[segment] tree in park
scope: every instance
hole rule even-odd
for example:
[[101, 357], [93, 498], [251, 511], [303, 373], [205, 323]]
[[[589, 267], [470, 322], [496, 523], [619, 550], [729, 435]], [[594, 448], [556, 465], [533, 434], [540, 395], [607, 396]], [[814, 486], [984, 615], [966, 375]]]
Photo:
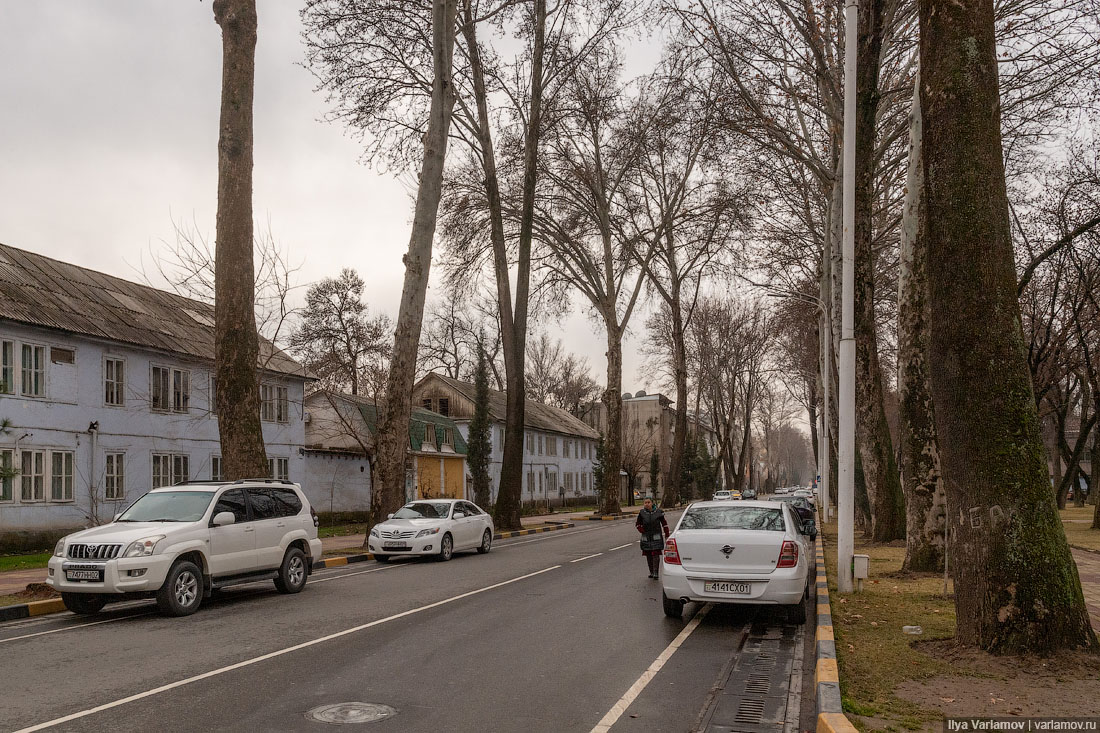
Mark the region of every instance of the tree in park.
[[254, 0], [214, 0], [213, 9], [215, 20], [222, 30], [223, 60], [218, 155], [218, 204], [216, 222], [215, 275], [215, 367], [218, 386], [216, 404], [224, 477], [231, 479], [267, 475], [267, 460], [260, 419], [260, 400], [257, 374], [259, 347], [254, 307], [256, 293], [253, 255], [252, 171], [253, 167], [253, 104], [257, 18]]
[[467, 459], [472, 478], [475, 503], [484, 508], [488, 507], [492, 500], [489, 482], [489, 464], [491, 456], [491, 426], [489, 416], [489, 380], [486, 353], [479, 345], [477, 365], [475, 373], [475, 396], [474, 413], [471, 421], [467, 440], [468, 452]]
[[649, 494], [656, 499], [659, 485], [660, 465], [659, 455], [655, 447], [651, 454], [649, 468]]
[[919, 0], [920, 61], [925, 201], [920, 228], [927, 241], [926, 263], [929, 286], [929, 370], [947, 506], [951, 565], [955, 574], [957, 634], [960, 641], [999, 654], [1051, 653], [1060, 649], [1097, 648], [1076, 567], [1067, 544], [1053, 497], [1026, 357], [1014, 268], [1002, 142], [993, 2], [989, 0]]

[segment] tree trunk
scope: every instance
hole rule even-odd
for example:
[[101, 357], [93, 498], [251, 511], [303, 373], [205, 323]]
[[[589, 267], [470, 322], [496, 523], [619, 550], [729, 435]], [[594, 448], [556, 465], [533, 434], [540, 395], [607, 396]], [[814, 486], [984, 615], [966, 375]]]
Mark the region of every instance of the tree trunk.
[[[525, 352], [528, 312], [533, 228], [539, 142], [543, 102], [545, 41], [547, 6], [546, 0], [534, 0], [534, 13], [530, 97], [525, 136], [523, 185], [519, 234], [514, 317], [510, 312], [508, 256], [501, 231], [499, 238], [494, 234], [494, 265], [501, 311], [501, 325], [507, 384], [506, 411], [506, 433], [514, 439], [506, 440], [501, 470], [501, 485], [494, 511], [494, 521], [499, 530], [521, 530], [521, 508], [525, 414]], [[493, 186], [497, 186], [494, 166]]]
[[[603, 461], [603, 486], [599, 487], [601, 498], [600, 514], [616, 514], [620, 512], [619, 491], [619, 475], [622, 462], [622, 333], [613, 320], [615, 313], [613, 308], [609, 314], [605, 314], [605, 326], [607, 330], [607, 386], [603, 398], [608, 418]], [[670, 493], [666, 487], [665, 495]], [[669, 483], [674, 480], [670, 476]]]
[[900, 467], [906, 512], [906, 554], [902, 568], [909, 571], [942, 571], [945, 545], [944, 534], [945, 508], [939, 468], [939, 456], [926, 357], [928, 334], [925, 257], [925, 239], [919, 232], [924, 187], [921, 154], [921, 122], [918, 72], [914, 81], [914, 95], [911, 113], [907, 179], [902, 221], [898, 304], [898, 367]]
[[858, 4], [859, 32], [857, 76], [855, 223], [855, 298], [854, 302], [856, 349], [856, 430], [870, 509], [872, 537], [876, 542], [905, 538], [904, 503], [888, 423], [885, 415], [874, 302], [874, 280], [875, 258], [873, 247], [874, 184], [877, 170], [876, 145], [876, 126], [880, 98], [879, 77], [881, 51], [884, 34], [885, 0], [864, 0]]
[[259, 347], [255, 319], [255, 278], [253, 256], [252, 176], [253, 172], [253, 108], [257, 19], [254, 0], [216, 0], [213, 5], [215, 20], [222, 30], [223, 63], [218, 160], [218, 205], [216, 221], [215, 282], [215, 366], [218, 386], [216, 404], [224, 477], [231, 480], [267, 476], [268, 468], [261, 423], [258, 372]]
[[672, 451], [670, 459], [670, 482], [673, 489], [662, 498], [662, 507], [672, 507], [675, 503], [667, 503], [669, 498], [680, 495], [681, 471], [685, 449], [688, 422], [687, 411], [688, 390], [687, 385], [687, 362], [684, 327], [679, 296], [679, 284], [674, 277], [671, 287], [674, 302], [670, 303], [672, 322], [674, 379], [676, 387], [676, 405]]
[[930, 310], [930, 373], [941, 452], [941, 470], [951, 515], [950, 549], [955, 582], [958, 640], [998, 654], [1051, 653], [1059, 649], [1097, 648], [1078, 576], [1053, 499], [1028, 366], [1017, 297], [1002, 149], [993, 6], [992, 0], [919, 1], [925, 189], [925, 223]]
[[424, 138], [424, 151], [408, 252], [403, 259], [406, 267], [392, 358], [386, 384], [386, 392], [380, 417], [377, 443], [379, 483], [372, 492], [370, 523], [377, 523], [405, 502], [406, 465], [409, 442], [408, 433], [411, 409], [411, 395], [414, 379], [439, 201], [441, 197], [449, 128], [455, 99], [451, 79], [457, 0], [434, 0], [432, 22], [434, 79], [427, 131]]

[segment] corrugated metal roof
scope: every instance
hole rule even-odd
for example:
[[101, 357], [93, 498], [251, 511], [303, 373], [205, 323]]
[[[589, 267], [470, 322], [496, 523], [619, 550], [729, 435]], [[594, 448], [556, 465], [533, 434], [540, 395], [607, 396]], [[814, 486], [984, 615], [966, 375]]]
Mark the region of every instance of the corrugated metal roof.
[[[574, 436], [578, 436], [596, 440], [601, 436], [597, 431], [565, 410], [530, 399], [525, 399], [524, 426], [539, 430]], [[493, 421], [505, 422], [507, 406], [507, 392], [489, 389], [489, 412]], [[430, 373], [423, 380], [435, 378], [444, 382], [472, 402], [476, 402], [476, 389], [473, 383], [460, 381], [438, 373]]]
[[[5, 245], [0, 244], [0, 318], [20, 323], [175, 353], [210, 361], [214, 359], [214, 309], [211, 305]], [[308, 371], [283, 351], [261, 338], [260, 363], [273, 372], [312, 378]]]

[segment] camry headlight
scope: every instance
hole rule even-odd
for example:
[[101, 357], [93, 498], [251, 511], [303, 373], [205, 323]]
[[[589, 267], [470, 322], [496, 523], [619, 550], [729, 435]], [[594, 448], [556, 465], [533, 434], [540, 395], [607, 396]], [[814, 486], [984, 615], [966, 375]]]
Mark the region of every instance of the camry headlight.
[[369, 532], [370, 536], [375, 537], [380, 537], [377, 527], [372, 527]]
[[416, 536], [416, 538], [424, 537], [438, 533], [440, 530], [439, 526], [434, 528], [421, 530]]
[[165, 535], [156, 535], [137, 540], [131, 543], [122, 556], [128, 558], [148, 556], [152, 555], [158, 542], [164, 539]]
[[63, 538], [57, 542], [54, 550], [53, 555], [57, 557], [63, 557], [65, 548], [65, 539]]

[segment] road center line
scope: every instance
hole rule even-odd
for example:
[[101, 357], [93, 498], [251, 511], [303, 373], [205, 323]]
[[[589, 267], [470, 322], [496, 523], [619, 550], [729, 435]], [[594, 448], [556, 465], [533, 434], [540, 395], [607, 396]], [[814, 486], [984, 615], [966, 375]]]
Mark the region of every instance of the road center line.
[[633, 546], [634, 543], [628, 543], [626, 544], [611, 548], [607, 551], [615, 551], [619, 549], [623, 549], [624, 548]]
[[570, 532], [568, 531], [551, 533], [539, 538], [521, 541], [496, 544], [493, 549], [501, 550], [535, 542], [540, 542], [572, 536], [604, 529], [603, 527], [595, 527], [595, 528], [579, 530]]
[[695, 615], [685, 627], [619, 700], [612, 707], [590, 732], [592, 733], [607, 733], [669, 659], [698, 626], [711, 608], [711, 604], [705, 604]]
[[572, 560], [571, 559], [570, 563], [574, 563], [602, 555], [605, 553], [600, 552]]
[[409, 610], [282, 649], [213, 670], [85, 710], [16, 731], [16, 733], [29, 733], [72, 721], [196, 682], [239, 669], [383, 624], [530, 578], [560, 568], [560, 564], [544, 569]]

